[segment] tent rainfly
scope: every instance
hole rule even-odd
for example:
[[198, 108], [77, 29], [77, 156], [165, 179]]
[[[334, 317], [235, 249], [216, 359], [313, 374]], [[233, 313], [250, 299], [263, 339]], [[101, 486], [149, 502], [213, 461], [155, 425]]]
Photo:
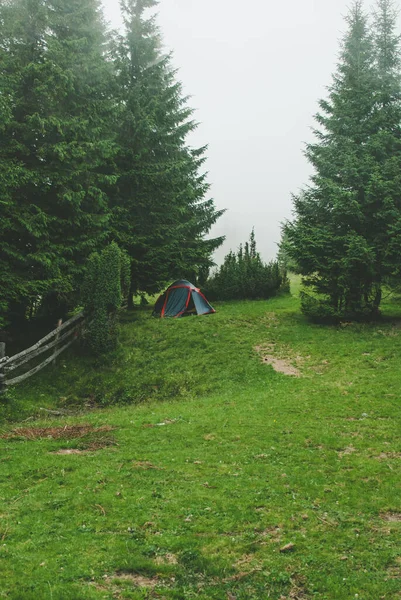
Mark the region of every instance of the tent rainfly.
[[192, 284], [186, 280], [180, 280], [173, 283], [158, 299], [154, 308], [153, 315], [161, 318], [168, 317], [179, 317], [192, 314], [202, 315], [214, 313], [216, 312], [208, 302], [203, 294]]

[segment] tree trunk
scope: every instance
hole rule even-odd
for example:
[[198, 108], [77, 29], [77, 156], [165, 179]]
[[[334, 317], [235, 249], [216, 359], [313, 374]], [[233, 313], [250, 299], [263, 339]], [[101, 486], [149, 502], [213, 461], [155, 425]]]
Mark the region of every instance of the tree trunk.
[[376, 290], [376, 291], [373, 303], [373, 311], [375, 316], [379, 314], [379, 308], [381, 303], [382, 297], [382, 290], [381, 285], [377, 285]]
[[134, 302], [133, 298], [136, 291], [135, 288], [133, 280], [131, 280], [129, 293], [128, 296], [128, 310], [133, 310], [134, 308]]

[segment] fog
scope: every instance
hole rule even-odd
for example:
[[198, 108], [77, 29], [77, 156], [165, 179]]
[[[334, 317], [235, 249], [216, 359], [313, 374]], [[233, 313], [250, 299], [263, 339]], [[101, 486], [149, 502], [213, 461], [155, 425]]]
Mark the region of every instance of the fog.
[[[270, 0], [249, 0], [245, 3], [238, 0], [160, 0], [158, 23], [161, 29], [166, 50], [173, 50], [173, 61], [186, 94], [191, 96], [189, 104], [194, 108], [199, 127], [189, 140], [192, 146], [208, 145], [206, 169], [216, 207], [228, 210], [212, 230], [211, 235], [226, 235], [226, 243], [215, 255], [218, 263], [227, 252], [246, 240], [254, 226], [258, 248], [266, 261], [275, 257], [280, 236], [280, 223], [291, 216], [291, 196], [307, 183], [312, 170], [303, 155], [304, 144], [312, 139], [313, 116], [316, 112], [318, 99], [326, 96], [340, 49], [339, 41], [345, 28], [344, 16], [350, 3], [345, 0], [288, 0], [282, 3]], [[104, 0], [106, 19], [115, 27], [120, 25], [119, 6], [115, 0]], [[373, 2], [365, 2], [367, 9]]]

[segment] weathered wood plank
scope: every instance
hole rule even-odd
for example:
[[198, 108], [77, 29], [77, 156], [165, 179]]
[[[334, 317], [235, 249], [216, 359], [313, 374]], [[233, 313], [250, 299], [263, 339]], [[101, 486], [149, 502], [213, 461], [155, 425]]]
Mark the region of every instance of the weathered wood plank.
[[[57, 344], [60, 336], [60, 329], [62, 325], [62, 319], [59, 319], [58, 322], [57, 326], [56, 339]], [[53, 365], [56, 365], [56, 358], [54, 358]]]
[[21, 357], [7, 366], [2, 367], [6, 373], [8, 373], [20, 367], [40, 355], [62, 343], [72, 335], [76, 333], [77, 329], [76, 327], [64, 333], [64, 335], [50, 343], [35, 350], [28, 355]]
[[0, 394], [2, 394], [4, 390], [5, 386], [4, 383], [5, 375], [4, 373], [2, 364], [8, 359], [5, 355], [6, 350], [5, 349], [5, 342], [0, 342]]
[[11, 357], [5, 362], [3, 366], [6, 366], [23, 357], [31, 353], [37, 349], [43, 344], [48, 341], [57, 334], [78, 321], [84, 317], [83, 313], [80, 313], [64, 323], [62, 326], [54, 330], [40, 340], [35, 344], [29, 348]]
[[19, 383], [30, 377], [42, 369], [53, 361], [53, 359], [59, 355], [67, 349], [75, 340], [73, 339], [66, 344], [60, 349], [53, 354], [40, 364], [24, 374], [13, 379], [5, 381], [5, 385], [8, 387]]

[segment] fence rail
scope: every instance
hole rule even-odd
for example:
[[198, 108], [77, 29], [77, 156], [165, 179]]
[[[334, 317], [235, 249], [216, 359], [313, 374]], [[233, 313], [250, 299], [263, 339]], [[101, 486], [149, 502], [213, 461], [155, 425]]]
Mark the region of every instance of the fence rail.
[[[60, 321], [56, 329], [55, 329], [29, 348], [20, 352], [12, 357], [5, 356], [6, 352], [4, 343], [0, 343], [0, 394], [5, 393], [8, 387], [15, 385], [27, 379], [45, 367], [52, 362], [70, 346], [77, 339], [79, 331], [85, 320], [82, 312], [63, 323]], [[52, 352], [41, 362], [32, 367], [29, 363], [34, 359], [50, 351]], [[18, 375], [14, 374], [10, 377], [13, 371], [20, 370], [24, 371]]]

